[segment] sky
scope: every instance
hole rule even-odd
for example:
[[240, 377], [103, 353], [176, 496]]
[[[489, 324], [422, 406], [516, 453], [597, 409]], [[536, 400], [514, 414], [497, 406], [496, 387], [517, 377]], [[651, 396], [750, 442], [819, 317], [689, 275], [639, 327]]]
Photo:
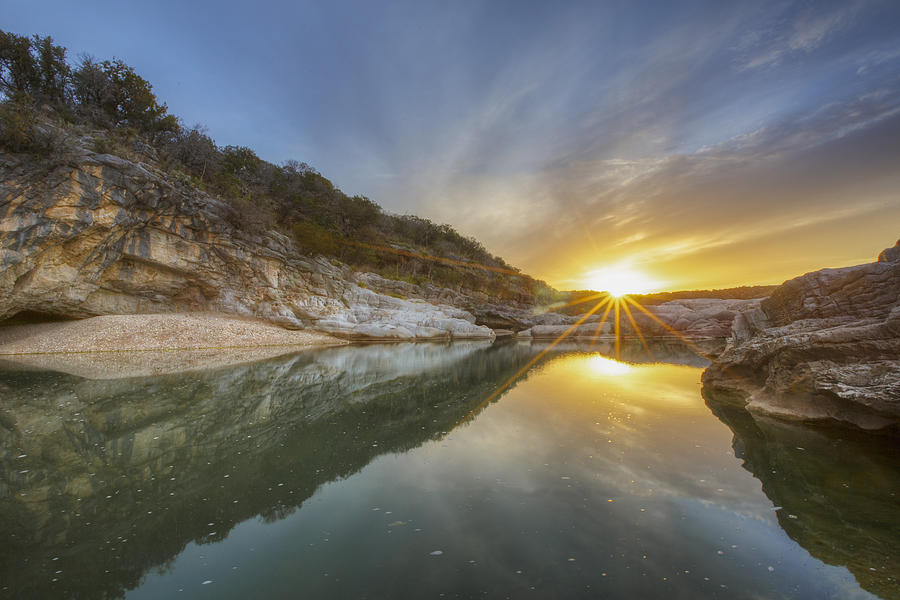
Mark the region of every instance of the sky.
[[594, 271], [611, 268], [641, 273], [659, 289], [694, 289], [777, 283], [810, 270], [869, 262], [900, 236], [900, 2], [890, 0], [801, 1], [482, 1], [177, 2], [0, 0], [0, 30], [52, 36], [76, 60], [79, 54], [123, 59], [153, 84], [158, 97], [188, 125], [203, 124], [218, 143], [248, 146], [273, 163], [294, 159], [310, 163], [348, 194], [366, 195], [392, 213], [415, 214], [452, 225], [524, 271], [563, 289], [588, 288]]

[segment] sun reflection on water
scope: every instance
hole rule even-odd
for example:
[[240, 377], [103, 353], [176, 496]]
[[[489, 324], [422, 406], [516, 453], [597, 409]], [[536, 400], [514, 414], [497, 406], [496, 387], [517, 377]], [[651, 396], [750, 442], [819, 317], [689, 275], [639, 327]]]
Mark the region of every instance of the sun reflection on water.
[[608, 357], [599, 355], [588, 357], [587, 363], [590, 370], [595, 374], [607, 376], [617, 376], [627, 374], [632, 370], [632, 366], [627, 363], [617, 361]]

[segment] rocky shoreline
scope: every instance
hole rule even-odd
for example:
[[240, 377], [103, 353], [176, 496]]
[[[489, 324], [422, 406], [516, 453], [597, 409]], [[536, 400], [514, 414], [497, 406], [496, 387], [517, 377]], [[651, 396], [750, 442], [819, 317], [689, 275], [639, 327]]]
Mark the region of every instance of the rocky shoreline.
[[491, 339], [491, 328], [475, 324], [475, 316], [457, 307], [420, 298], [399, 298], [363, 287], [350, 267], [323, 257], [306, 258], [287, 237], [274, 231], [253, 234], [234, 224], [233, 211], [217, 199], [187, 185], [174, 182], [152, 166], [82, 149], [82, 155], [45, 173], [18, 157], [0, 156], [0, 321], [25, 311], [54, 317], [81, 318], [103, 315], [206, 312], [254, 318], [291, 329], [310, 329], [353, 339]]
[[869, 430], [896, 430], [900, 424], [900, 247], [900, 242], [882, 253], [877, 262], [839, 269], [825, 269], [806, 274], [786, 282], [754, 310], [740, 314], [735, 320], [731, 337], [725, 350], [703, 374], [704, 393], [712, 403], [736, 403], [750, 411], [789, 419], [838, 421]]

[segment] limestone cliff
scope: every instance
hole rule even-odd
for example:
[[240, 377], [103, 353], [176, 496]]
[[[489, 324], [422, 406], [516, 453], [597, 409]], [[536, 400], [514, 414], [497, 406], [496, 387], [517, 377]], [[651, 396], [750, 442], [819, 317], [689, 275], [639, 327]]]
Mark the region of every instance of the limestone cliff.
[[238, 226], [233, 208], [147, 164], [89, 151], [84, 142], [63, 162], [34, 164], [24, 156], [0, 155], [0, 321], [25, 311], [68, 317], [114, 314], [207, 311], [258, 317], [291, 328], [309, 327], [354, 338], [397, 339], [490, 338], [493, 334], [489, 328], [477, 325], [471, 313], [445, 304], [399, 298], [358, 286], [352, 269], [337, 262], [303, 256], [288, 237], [275, 232], [254, 233]]
[[880, 429], [900, 423], [900, 245], [883, 251], [876, 262], [852, 267], [815, 271], [788, 281], [774, 291], [757, 309], [737, 316], [729, 345], [713, 366], [704, 373], [705, 393], [716, 401], [736, 400], [752, 411], [804, 419], [832, 419], [848, 422], [867, 429]]

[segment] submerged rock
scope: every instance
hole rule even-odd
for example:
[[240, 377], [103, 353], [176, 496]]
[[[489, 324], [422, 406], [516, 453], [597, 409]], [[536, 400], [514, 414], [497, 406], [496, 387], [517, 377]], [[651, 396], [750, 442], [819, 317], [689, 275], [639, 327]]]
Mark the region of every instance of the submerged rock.
[[709, 396], [720, 402], [736, 402], [753, 411], [797, 419], [842, 421], [867, 429], [879, 429], [900, 425], [900, 242], [882, 253], [877, 262], [852, 267], [815, 271], [785, 282], [755, 310], [737, 316], [729, 346], [703, 376], [703, 382]]

